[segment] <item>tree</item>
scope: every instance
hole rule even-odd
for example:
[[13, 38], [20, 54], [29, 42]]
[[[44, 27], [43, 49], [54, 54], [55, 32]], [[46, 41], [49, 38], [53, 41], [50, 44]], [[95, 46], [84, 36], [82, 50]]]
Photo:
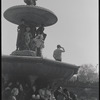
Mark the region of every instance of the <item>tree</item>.
[[97, 70], [96, 67], [90, 64], [85, 64], [83, 65], [79, 68], [79, 70], [77, 75], [79, 80], [79, 81], [86, 82], [98, 82], [99, 78], [98, 72], [97, 74], [96, 71]]

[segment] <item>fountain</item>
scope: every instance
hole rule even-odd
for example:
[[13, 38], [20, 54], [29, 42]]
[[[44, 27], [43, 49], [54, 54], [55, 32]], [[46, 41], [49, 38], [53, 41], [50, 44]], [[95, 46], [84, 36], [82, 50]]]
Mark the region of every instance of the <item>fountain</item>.
[[[27, 83], [30, 87], [35, 83], [39, 89], [40, 88], [41, 88], [47, 86], [48, 84], [52, 86], [55, 84], [58, 85], [64, 84], [65, 80], [69, 80], [73, 75], [77, 73], [79, 66], [62, 62], [52, 60], [44, 58], [43, 57], [41, 51], [42, 48], [43, 50], [43, 47], [39, 48], [39, 52], [36, 46], [34, 46], [34, 38], [39, 35], [38, 31], [36, 31], [42, 28], [55, 24], [56, 23], [58, 19], [56, 15], [51, 11], [45, 8], [37, 6], [33, 4], [28, 4], [30, 5], [19, 5], [8, 8], [4, 13], [4, 18], [12, 23], [17, 24], [18, 26], [18, 34], [19, 36], [17, 37], [16, 50], [14, 51], [9, 55], [3, 55], [2, 58], [2, 76], [4, 80], [7, 80], [7, 84], [9, 84], [11, 81], [14, 85], [16, 82], [20, 82], [21, 84], [25, 84]], [[26, 27], [28, 31], [25, 33], [28, 34], [30, 30], [32, 34], [31, 38], [33, 39], [27, 40], [27, 37], [26, 39], [26, 43], [24, 37], [26, 36], [23, 32], [23, 27]], [[23, 26], [22, 24], [22, 20], [23, 21], [25, 22]], [[45, 38], [43, 41], [43, 46], [45, 42]], [[46, 36], [43, 32], [42, 30], [43, 36]], [[29, 45], [33, 45], [33, 49], [31, 46]], [[32, 43], [30, 42], [31, 40], [32, 42]], [[36, 34], [37, 32], [38, 34]], [[45, 86], [44, 85], [45, 83]]]

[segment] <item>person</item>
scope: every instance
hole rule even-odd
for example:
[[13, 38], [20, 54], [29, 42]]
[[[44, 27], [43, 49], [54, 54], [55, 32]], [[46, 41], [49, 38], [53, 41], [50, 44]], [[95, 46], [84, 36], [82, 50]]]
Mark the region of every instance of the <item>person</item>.
[[68, 90], [65, 88], [64, 90], [63, 88], [63, 93], [65, 97], [65, 100], [72, 100], [72, 99]]
[[36, 5], [36, 1], [38, 0], [24, 0], [24, 2], [28, 5], [34, 5], [35, 6]]
[[39, 92], [41, 100], [50, 100], [51, 95], [51, 91], [47, 88], [41, 88], [43, 89], [39, 89]]
[[33, 94], [32, 97], [32, 99], [30, 100], [40, 100], [40, 95], [38, 93], [37, 95]]
[[69, 92], [70, 94], [70, 98], [71, 96], [72, 100], [78, 100], [77, 97], [77, 95], [71, 91]]
[[64, 97], [63, 92], [63, 91], [62, 87], [58, 87], [54, 92], [54, 96], [56, 100], [64, 100], [65, 95]]
[[28, 97], [29, 100], [36, 100], [40, 99], [40, 96], [37, 90], [35, 85], [33, 85], [30, 91], [29, 90], [29, 94], [31, 95], [31, 98], [29, 98], [30, 97], [29, 95]]
[[32, 34], [30, 32], [30, 27], [26, 27], [26, 32], [24, 33], [25, 45], [26, 46], [25, 49], [27, 50], [31, 49], [29, 47], [29, 44], [31, 40]]
[[11, 95], [9, 100], [16, 100], [16, 96], [19, 94], [19, 90], [17, 88], [13, 88], [11, 92]]
[[11, 88], [10, 87], [6, 87], [3, 92], [2, 95], [2, 99], [5, 100], [9, 100], [9, 99], [11, 95]]
[[55, 51], [54, 49], [53, 55], [54, 59], [58, 61], [62, 61], [61, 55], [63, 51], [64, 53], [65, 51], [65, 49], [59, 45], [57, 45], [57, 49]]
[[41, 100], [45, 100], [45, 89], [39, 89], [39, 93], [40, 97]]
[[17, 82], [17, 84], [19, 84], [18, 90], [19, 88], [19, 93], [17, 97], [18, 100], [25, 100], [25, 94], [22, 84], [21, 84]]
[[51, 92], [51, 88], [50, 85], [48, 85], [45, 92], [46, 98], [46, 100], [50, 100], [51, 98], [51, 94], [52, 96]]
[[23, 50], [24, 48], [23, 47], [24, 41], [23, 36], [26, 30], [27, 25], [26, 24], [24, 19], [22, 19], [21, 22], [22, 23], [18, 26], [17, 31], [18, 33], [16, 46], [16, 50]]

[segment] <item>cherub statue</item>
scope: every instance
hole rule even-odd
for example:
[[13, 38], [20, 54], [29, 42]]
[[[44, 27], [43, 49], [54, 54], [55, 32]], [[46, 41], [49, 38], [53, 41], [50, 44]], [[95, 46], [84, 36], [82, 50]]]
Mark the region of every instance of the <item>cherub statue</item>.
[[36, 1], [38, 0], [24, 0], [24, 2], [28, 5], [34, 5], [35, 6], [36, 5]]

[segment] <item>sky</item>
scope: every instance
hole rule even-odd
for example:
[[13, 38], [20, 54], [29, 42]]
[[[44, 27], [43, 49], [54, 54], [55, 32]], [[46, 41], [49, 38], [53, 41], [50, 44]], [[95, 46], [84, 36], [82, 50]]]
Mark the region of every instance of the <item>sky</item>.
[[[78, 65], [87, 64], [91, 64], [95, 66], [97, 63], [98, 65], [98, 44], [98, 20], [98, 0], [37, 0], [37, 6], [43, 7], [48, 9], [54, 12], [58, 19], [57, 23], [56, 23], [53, 25], [46, 27], [45, 26], [45, 31], [44, 31], [47, 35], [45, 42], [45, 47], [43, 50], [43, 57], [46, 58], [54, 60], [53, 55], [53, 51], [57, 48], [55, 47], [59, 44], [63, 47], [64, 47], [66, 52], [62, 54], [62, 61], [68, 63]], [[9, 22], [3, 16], [4, 11], [6, 10], [10, 7], [18, 5], [25, 5], [24, 1], [22, 0], [2, 0], [2, 38], [1, 36], [2, 44], [2, 55], [9, 55], [16, 49], [17, 31], [17, 25]]]

